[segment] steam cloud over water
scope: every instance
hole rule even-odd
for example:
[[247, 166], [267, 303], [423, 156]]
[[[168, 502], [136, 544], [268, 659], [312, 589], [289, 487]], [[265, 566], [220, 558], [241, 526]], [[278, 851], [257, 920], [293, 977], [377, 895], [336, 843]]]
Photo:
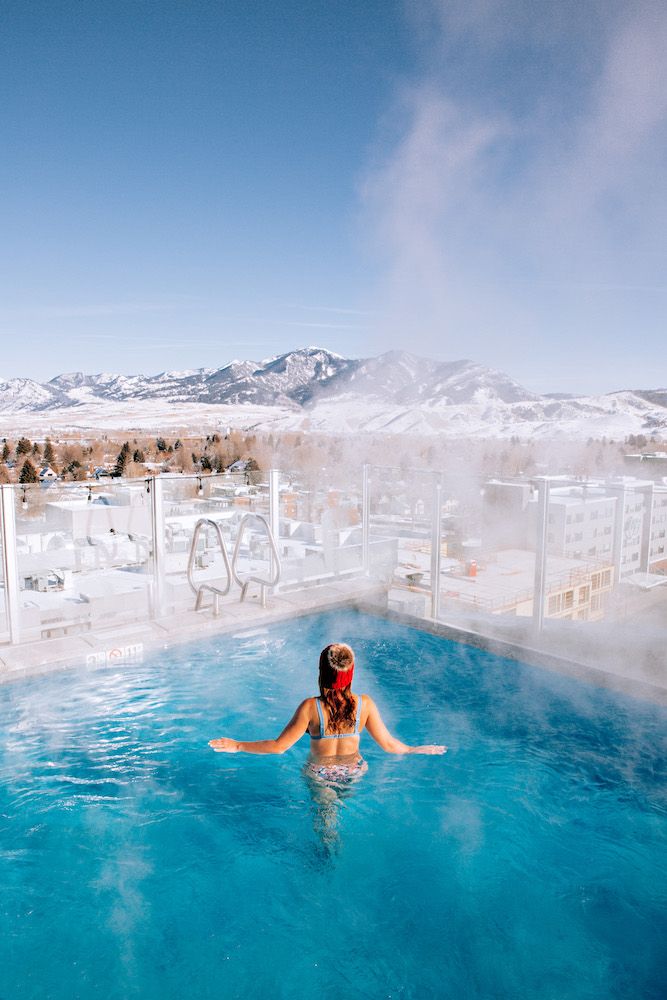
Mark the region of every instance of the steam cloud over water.
[[[425, 56], [421, 76], [402, 85], [361, 188], [364, 211], [383, 270], [379, 293], [384, 319], [378, 322], [374, 341], [404, 346], [407, 330], [416, 349], [448, 358], [467, 356], [509, 369], [535, 391], [552, 391], [556, 374], [570, 392], [618, 388], [634, 369], [629, 342], [640, 330], [646, 344], [657, 344], [665, 297], [663, 239], [667, 215], [664, 181], [664, 154], [667, 120], [667, 8], [655, 2], [540, 5], [538, 17], [531, 3], [434, 3], [422, 5], [415, 29]], [[576, 375], [572, 368], [595, 359], [595, 370]]]

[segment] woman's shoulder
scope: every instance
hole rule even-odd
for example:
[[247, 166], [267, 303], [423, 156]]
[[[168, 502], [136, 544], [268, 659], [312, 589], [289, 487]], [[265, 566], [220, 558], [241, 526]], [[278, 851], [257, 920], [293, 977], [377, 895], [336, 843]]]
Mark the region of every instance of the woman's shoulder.
[[297, 707], [294, 715], [309, 715], [316, 714], [317, 708], [316, 710], [317, 697], [308, 697], [301, 701]]
[[359, 696], [361, 699], [361, 705], [363, 716], [365, 719], [372, 713], [377, 711], [376, 705], [372, 697], [368, 693], [364, 693]]

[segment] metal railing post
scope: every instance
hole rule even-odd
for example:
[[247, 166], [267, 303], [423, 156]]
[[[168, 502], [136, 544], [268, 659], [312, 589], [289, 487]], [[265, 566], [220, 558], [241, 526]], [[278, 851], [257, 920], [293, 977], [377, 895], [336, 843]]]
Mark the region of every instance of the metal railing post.
[[625, 534], [626, 508], [628, 497], [628, 491], [625, 485], [621, 485], [614, 490], [617, 498], [617, 504], [615, 514], [613, 533], [613, 545], [612, 554], [614, 570], [614, 583], [619, 584], [621, 577], [621, 571], [623, 563], [623, 549]]
[[364, 464], [363, 468], [362, 491], [362, 567], [365, 574], [370, 573], [370, 464]]
[[438, 619], [440, 611], [440, 581], [441, 559], [441, 525], [442, 487], [439, 476], [435, 473], [432, 499], [431, 538], [431, 618]]
[[[279, 503], [279, 485], [280, 471], [272, 468], [269, 472], [269, 526], [276, 545], [280, 537], [279, 532], [280, 510]], [[270, 575], [274, 576], [276, 572], [276, 561], [272, 547], [270, 547]]]
[[6, 599], [7, 623], [10, 643], [18, 644], [20, 635], [20, 598], [16, 536], [15, 495], [13, 486], [2, 484], [0, 497], [2, 530], [2, 565]]
[[150, 494], [151, 531], [152, 539], [153, 567], [153, 605], [151, 612], [153, 618], [159, 618], [164, 614], [165, 574], [165, 531], [163, 501], [163, 483], [160, 477], [154, 476], [147, 481]]
[[539, 482], [538, 493], [536, 535], [535, 569], [533, 605], [533, 629], [538, 634], [543, 630], [546, 583], [548, 513], [550, 484], [548, 479], [544, 478]]

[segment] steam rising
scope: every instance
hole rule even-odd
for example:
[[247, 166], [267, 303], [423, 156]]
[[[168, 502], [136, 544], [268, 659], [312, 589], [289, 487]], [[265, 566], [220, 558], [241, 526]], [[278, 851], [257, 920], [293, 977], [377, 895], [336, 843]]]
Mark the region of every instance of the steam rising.
[[[608, 390], [633, 381], [629, 333], [638, 329], [657, 346], [665, 287], [659, 250], [667, 219], [663, 181], [667, 112], [667, 9], [659, 4], [541, 5], [538, 19], [533, 4], [434, 3], [426, 7], [431, 16], [416, 25], [429, 52], [422, 78], [401, 88], [390, 116], [393, 132], [384, 136], [361, 187], [365, 213], [382, 269], [379, 292], [386, 318], [376, 335], [404, 347], [408, 336], [415, 349], [445, 357], [469, 356], [516, 372], [520, 380], [539, 392], [553, 390], [555, 370], [568, 391]], [[599, 381], [572, 376], [572, 350], [582, 361], [595, 355]], [[599, 357], [598, 338], [611, 345], [607, 360]], [[540, 362], [549, 366], [549, 378], [540, 374]], [[636, 364], [639, 385], [646, 371]]]

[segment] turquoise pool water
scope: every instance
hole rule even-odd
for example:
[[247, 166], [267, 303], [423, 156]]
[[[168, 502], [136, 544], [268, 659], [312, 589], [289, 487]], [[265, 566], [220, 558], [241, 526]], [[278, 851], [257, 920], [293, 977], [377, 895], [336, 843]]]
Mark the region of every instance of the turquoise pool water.
[[[0, 999], [13, 998], [286, 998], [617, 998], [664, 998], [667, 979], [667, 711], [355, 612], [297, 620], [266, 631], [216, 640], [154, 656], [135, 667], [70, 672], [0, 688]], [[357, 650], [357, 687], [373, 695], [391, 729], [408, 742], [447, 742], [446, 757], [385, 756], [365, 735], [361, 747], [370, 767], [363, 780], [334, 802], [315, 802], [301, 769], [308, 750], [306, 739], [282, 757], [217, 756], [205, 744], [214, 734], [253, 739], [278, 733], [300, 699], [314, 692], [319, 649], [330, 640], [346, 640]]]

